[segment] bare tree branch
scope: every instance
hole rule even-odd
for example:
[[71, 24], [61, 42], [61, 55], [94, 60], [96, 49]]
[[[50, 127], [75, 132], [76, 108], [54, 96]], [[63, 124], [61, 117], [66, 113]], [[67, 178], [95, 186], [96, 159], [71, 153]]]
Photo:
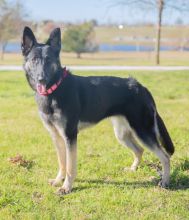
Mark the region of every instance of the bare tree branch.
[[189, 11], [189, 0], [179, 0], [175, 1], [171, 0], [122, 0], [112, 1], [113, 0], [109, 1], [109, 7], [115, 7], [119, 5], [121, 5], [124, 7], [130, 8], [133, 7], [137, 9], [145, 11], [150, 10], [148, 9], [155, 10], [157, 13], [157, 22], [158, 20], [156, 27], [156, 43], [155, 47], [156, 57], [156, 64], [159, 64], [160, 49], [161, 31], [162, 21], [163, 11], [166, 9], [172, 9], [180, 12], [184, 12]]

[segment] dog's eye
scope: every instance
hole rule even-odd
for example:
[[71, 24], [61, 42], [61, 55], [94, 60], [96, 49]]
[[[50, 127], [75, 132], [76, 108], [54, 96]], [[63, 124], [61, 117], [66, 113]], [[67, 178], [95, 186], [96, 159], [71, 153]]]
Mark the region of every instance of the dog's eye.
[[35, 57], [34, 58], [33, 56], [32, 61], [34, 64], [37, 60], [37, 58]]

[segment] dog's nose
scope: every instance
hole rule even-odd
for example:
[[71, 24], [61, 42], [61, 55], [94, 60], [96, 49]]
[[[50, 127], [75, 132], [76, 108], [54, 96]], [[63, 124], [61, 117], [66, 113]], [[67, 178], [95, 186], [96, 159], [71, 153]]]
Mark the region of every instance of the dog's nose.
[[43, 84], [44, 82], [45, 84], [45, 80], [44, 77], [39, 76], [38, 79], [39, 83]]

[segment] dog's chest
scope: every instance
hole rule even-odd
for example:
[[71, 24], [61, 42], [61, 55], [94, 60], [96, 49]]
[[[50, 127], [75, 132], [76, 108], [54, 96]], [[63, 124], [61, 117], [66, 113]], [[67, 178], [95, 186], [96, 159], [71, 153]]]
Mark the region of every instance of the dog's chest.
[[52, 99], [48, 98], [50, 97], [41, 96], [37, 94], [35, 98], [36, 98], [36, 100], [38, 107], [39, 111], [44, 113], [45, 114], [52, 114], [53, 112], [52, 103]]
[[39, 112], [43, 114], [45, 116], [46, 120], [47, 121], [51, 121], [51, 123], [54, 121], [60, 120], [60, 119], [62, 116], [62, 111], [58, 104], [58, 102], [54, 99], [48, 97], [42, 96], [36, 96], [36, 101], [38, 106]]

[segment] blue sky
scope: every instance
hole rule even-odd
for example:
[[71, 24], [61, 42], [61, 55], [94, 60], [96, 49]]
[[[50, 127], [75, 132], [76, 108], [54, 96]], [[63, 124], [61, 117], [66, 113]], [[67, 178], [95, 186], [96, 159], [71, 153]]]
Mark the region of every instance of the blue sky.
[[23, 3], [27, 6], [26, 7], [30, 14], [32, 19], [38, 20], [41, 19], [50, 19], [68, 21], [75, 22], [79, 22], [85, 20], [95, 19], [99, 22], [102, 23], [110, 21], [111, 22], [122, 22], [123, 19], [124, 21], [124, 13], [118, 8], [113, 8], [108, 10], [108, 4], [106, 0], [40, 0], [42, 1], [36, 0], [28, 0]]
[[[146, 13], [144, 13], [140, 10], [121, 7], [117, 7], [109, 8], [108, 0], [26, 0], [28, 1], [23, 1], [29, 14], [29, 18], [33, 20], [50, 19], [57, 21], [81, 22], [85, 20], [96, 19], [100, 23], [105, 23], [109, 22], [114, 23], [121, 23], [125, 22], [129, 24], [140, 22], [153, 22], [156, 20], [155, 11], [150, 11], [150, 10]], [[180, 18], [184, 21], [189, 22], [189, 16], [187, 15], [183, 16], [174, 11], [169, 11], [164, 14], [164, 21], [168, 23], [173, 23], [176, 19]]]

